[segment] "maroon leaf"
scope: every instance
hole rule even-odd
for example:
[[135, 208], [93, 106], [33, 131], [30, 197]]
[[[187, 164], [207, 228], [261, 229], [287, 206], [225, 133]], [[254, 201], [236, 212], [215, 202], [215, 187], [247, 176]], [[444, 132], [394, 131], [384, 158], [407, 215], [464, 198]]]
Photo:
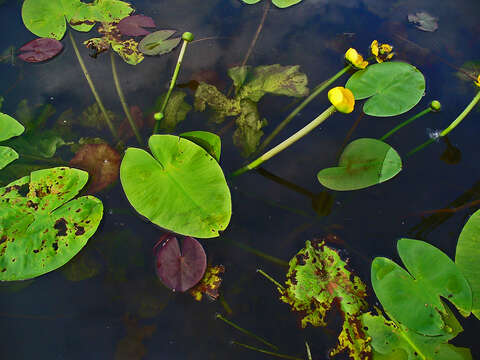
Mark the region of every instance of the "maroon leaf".
[[61, 42], [55, 39], [47, 38], [39, 38], [29, 42], [22, 46], [18, 51], [23, 52], [17, 56], [24, 61], [31, 63], [36, 63], [45, 61], [50, 59], [59, 54], [62, 50], [63, 46]]
[[169, 234], [160, 246], [157, 248], [155, 256], [156, 260], [155, 266], [157, 275], [163, 284], [172, 290], [184, 292], [198, 283], [202, 278], [206, 269], [206, 255], [202, 246], [197, 240], [191, 237], [184, 237], [183, 244], [181, 252], [177, 238], [173, 234]]
[[141, 15], [132, 15], [134, 16], [129, 16], [123, 19], [118, 23], [117, 27], [120, 32], [124, 35], [129, 36], [143, 36], [149, 34], [150, 32], [143, 28], [153, 28], [156, 26], [153, 19], [147, 16]]
[[111, 184], [117, 180], [119, 176], [119, 170], [121, 159], [121, 157], [119, 153], [107, 144], [84, 144], [77, 152], [74, 158], [70, 159], [70, 165], [71, 165], [86, 171], [89, 173], [89, 181], [87, 189], [87, 193], [92, 194], [98, 192]]

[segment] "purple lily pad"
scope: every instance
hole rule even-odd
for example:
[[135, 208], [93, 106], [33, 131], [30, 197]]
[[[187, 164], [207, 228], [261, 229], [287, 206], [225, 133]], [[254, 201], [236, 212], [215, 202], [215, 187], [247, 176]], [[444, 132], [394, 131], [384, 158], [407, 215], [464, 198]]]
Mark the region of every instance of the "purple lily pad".
[[43, 62], [52, 58], [59, 54], [62, 50], [63, 46], [61, 42], [55, 39], [47, 38], [39, 38], [29, 42], [22, 46], [19, 50], [21, 53], [17, 56], [21, 59], [26, 62], [33, 63]]
[[162, 283], [169, 288], [175, 291], [184, 292], [197, 284], [202, 278], [206, 270], [206, 255], [204, 250], [200, 243], [195, 239], [191, 237], [184, 237], [181, 251], [177, 238], [172, 234], [167, 234], [160, 239], [161, 244], [156, 245], [155, 261], [156, 273]]
[[129, 36], [142, 36], [147, 35], [151, 32], [143, 28], [152, 28], [156, 27], [154, 20], [150, 17], [142, 15], [132, 15], [134, 16], [129, 16], [121, 20], [117, 25], [118, 30], [124, 35]]

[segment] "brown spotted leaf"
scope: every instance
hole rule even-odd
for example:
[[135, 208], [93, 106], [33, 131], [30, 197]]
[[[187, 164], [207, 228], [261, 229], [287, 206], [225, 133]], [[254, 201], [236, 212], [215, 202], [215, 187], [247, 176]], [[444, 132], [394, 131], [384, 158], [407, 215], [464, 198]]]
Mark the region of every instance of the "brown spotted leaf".
[[88, 179], [88, 174], [81, 170], [64, 167], [53, 168], [34, 171], [29, 175], [15, 181], [0, 189], [0, 281], [9, 281], [30, 279], [56, 269], [65, 264], [79, 252], [95, 232], [103, 215], [103, 206], [100, 200], [91, 196], [86, 196], [73, 199], [84, 186]]
[[209, 265], [203, 277], [197, 285], [191, 289], [190, 288], [190, 293], [197, 301], [201, 301], [203, 297], [203, 294], [207, 295], [211, 299], [216, 300], [219, 295], [219, 288], [222, 282], [222, 275], [225, 271], [224, 265], [212, 266]]
[[84, 144], [77, 152], [74, 158], [70, 160], [70, 165], [86, 171], [90, 174], [90, 181], [87, 188], [87, 192], [91, 194], [98, 192], [107, 187], [118, 179], [121, 157], [119, 153], [107, 144]]

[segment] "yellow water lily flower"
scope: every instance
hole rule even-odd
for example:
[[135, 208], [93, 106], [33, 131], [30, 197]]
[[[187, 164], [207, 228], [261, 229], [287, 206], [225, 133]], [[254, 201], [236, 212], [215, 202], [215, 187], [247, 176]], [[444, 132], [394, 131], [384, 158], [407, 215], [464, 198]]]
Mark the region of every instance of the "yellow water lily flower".
[[349, 48], [345, 54], [345, 59], [352, 64], [355, 68], [360, 69], [365, 69], [369, 62], [364, 60], [362, 55], [361, 55], [353, 48]]
[[354, 109], [355, 101], [353, 93], [350, 90], [343, 87], [336, 87], [328, 90], [328, 99], [337, 110], [338, 111], [344, 113], [351, 113]]
[[479, 88], [480, 86], [480, 75], [478, 75], [477, 80], [476, 79], [475, 83]]
[[370, 48], [371, 52], [375, 57], [377, 62], [380, 63], [391, 59], [394, 55], [392, 51], [394, 47], [388, 44], [379, 44], [377, 40], [375, 40], [371, 43]]

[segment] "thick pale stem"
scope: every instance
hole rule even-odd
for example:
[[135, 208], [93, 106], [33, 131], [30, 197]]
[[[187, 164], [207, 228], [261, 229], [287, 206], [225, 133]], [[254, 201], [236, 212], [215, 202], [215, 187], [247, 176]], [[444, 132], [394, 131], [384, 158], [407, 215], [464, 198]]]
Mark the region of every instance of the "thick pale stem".
[[116, 67], [115, 56], [113, 52], [110, 52], [112, 71], [113, 76], [116, 89], [125, 114], [130, 125], [134, 133], [136, 138], [140, 145], [143, 145], [143, 141], [133, 118], [132, 117], [123, 93], [118, 76]]
[[273, 148], [252, 162], [234, 172], [231, 177], [237, 176], [246, 172], [247, 171], [254, 169], [277, 154], [285, 149], [306, 135], [326, 120], [330, 116], [336, 111], [336, 108], [332, 105], [316, 118], [303, 128], [278, 145]]
[[163, 117], [163, 114], [167, 105], [168, 101], [175, 86], [181, 66], [186, 49], [188, 42], [187, 40], [184, 40], [181, 48], [175, 69], [172, 78], [168, 91], [162, 104], [161, 108], [159, 112], [162, 115], [159, 120], [156, 121], [154, 129], [154, 133], [155, 135], [158, 131], [159, 127], [159, 123]]
[[97, 103], [108, 126], [112, 134], [117, 141], [118, 139], [118, 135], [116, 130], [111, 121], [96, 89], [94, 85], [90, 75], [81, 56], [72, 34], [69, 30], [69, 37], [71, 41], [73, 47], [79, 63], [86, 79]]
[[302, 110], [315, 98], [328, 87], [336, 80], [349, 70], [352, 66], [348, 65], [340, 71], [331, 78], [321, 84], [315, 88], [313, 92], [298, 106], [286, 117], [262, 143], [257, 151], [260, 152], [266, 148], [273, 139], [277, 136], [279, 132], [283, 130], [296, 115]]
[[428, 108], [408, 119], [402, 123], [395, 127], [380, 138], [382, 141], [386, 139], [405, 126], [409, 124], [418, 118], [432, 111], [432, 108], [429, 106]]
[[440, 133], [440, 136], [445, 136], [449, 133], [464, 119], [480, 100], [480, 90], [474, 98], [473, 98], [471, 102], [457, 118], [445, 129]]

